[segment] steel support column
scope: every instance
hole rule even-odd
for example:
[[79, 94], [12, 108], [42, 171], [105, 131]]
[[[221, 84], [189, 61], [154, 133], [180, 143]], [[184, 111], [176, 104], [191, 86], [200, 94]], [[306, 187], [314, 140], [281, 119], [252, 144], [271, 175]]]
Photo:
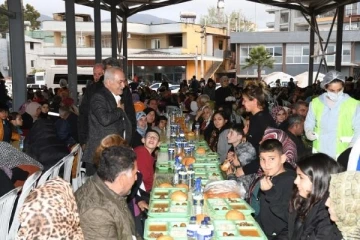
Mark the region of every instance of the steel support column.
[[127, 72], [128, 74], [128, 68], [127, 70], [128, 64], [128, 50], [127, 37], [128, 33], [127, 28], [127, 17], [126, 12], [123, 17], [122, 15], [122, 31], [123, 49], [123, 70], [126, 77], [126, 78], [128, 77]]
[[70, 93], [70, 95], [73, 99], [76, 105], [77, 103], [77, 65], [76, 40], [75, 17], [75, 1], [73, 0], [67, 0], [65, 1], [66, 23], [66, 29], [67, 49], [67, 53], [68, 75], [68, 81]]
[[26, 67], [25, 46], [24, 27], [24, 23], [22, 11], [22, 0], [12, 0], [7, 2], [9, 11], [15, 14], [15, 18], [11, 17], [9, 19], [9, 29], [10, 45], [11, 63], [12, 83], [13, 105], [13, 110], [16, 111], [26, 100]]
[[102, 59], [102, 54], [101, 35], [101, 16], [100, 1], [102, 0], [94, 0], [94, 29], [95, 47], [95, 62], [97, 63], [101, 63]]
[[[310, 33], [309, 52], [309, 62], [308, 75], [308, 79], [309, 85], [310, 87], [313, 83], [313, 78], [314, 64], [314, 60], [315, 44], [315, 31], [314, 27], [310, 27]], [[311, 26], [315, 26], [316, 22], [316, 16], [312, 14], [311, 17]]]
[[117, 9], [115, 4], [112, 4], [111, 7], [111, 39], [112, 57], [117, 59], [117, 45], [118, 39], [117, 22]]
[[336, 49], [335, 66], [335, 70], [337, 71], [341, 71], [342, 53], [343, 32], [344, 14], [345, 6], [342, 6], [338, 8], [337, 26], [336, 45]]

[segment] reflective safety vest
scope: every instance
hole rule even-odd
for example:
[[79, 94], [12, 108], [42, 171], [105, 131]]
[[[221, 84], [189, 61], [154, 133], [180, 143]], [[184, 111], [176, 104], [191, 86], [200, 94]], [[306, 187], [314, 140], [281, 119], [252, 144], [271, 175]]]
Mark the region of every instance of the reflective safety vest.
[[[337, 157], [350, 146], [348, 141], [342, 141], [341, 138], [350, 138], [350, 141], [354, 133], [353, 127], [352, 125], [353, 117], [355, 113], [356, 109], [360, 102], [352, 98], [349, 98], [341, 104], [340, 109], [338, 116], [338, 120], [336, 128], [337, 132], [336, 141], [336, 155]], [[316, 120], [314, 132], [319, 136], [322, 134], [320, 125], [322, 121], [323, 112], [325, 105], [321, 102], [318, 97], [312, 100], [312, 108], [313, 108]], [[316, 139], [313, 143], [314, 152], [320, 152], [320, 141], [322, 140]]]

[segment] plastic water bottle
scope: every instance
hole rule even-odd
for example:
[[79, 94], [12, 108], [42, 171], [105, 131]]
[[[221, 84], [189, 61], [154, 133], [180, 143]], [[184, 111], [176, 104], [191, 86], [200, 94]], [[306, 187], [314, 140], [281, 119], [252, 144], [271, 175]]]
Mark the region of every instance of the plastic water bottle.
[[181, 164], [181, 167], [179, 173], [179, 183], [182, 184], [188, 184], [187, 179], [187, 172], [185, 166]]
[[196, 240], [197, 236], [198, 225], [196, 223], [196, 218], [197, 217], [194, 216], [190, 217], [190, 221], [187, 228], [187, 239], [190, 240]]
[[208, 227], [206, 223], [206, 221], [202, 221], [200, 226], [197, 232], [197, 240], [207, 240], [211, 239], [211, 231]]
[[198, 136], [200, 135], [200, 125], [201, 124], [197, 123], [195, 125], [195, 135]]
[[211, 231], [211, 237], [215, 236], [214, 235], [214, 227], [211, 221], [210, 217], [206, 217], [205, 216], [204, 221], [206, 221], [208, 227]]
[[174, 185], [179, 184], [179, 174], [180, 168], [181, 166], [180, 161], [178, 157], [175, 158], [174, 166], [173, 171], [174, 169], [173, 183]]
[[187, 178], [188, 182], [189, 190], [192, 190], [194, 188], [195, 178], [194, 180], [195, 176], [195, 172], [192, 164], [191, 164], [188, 169], [187, 172]]
[[24, 141], [25, 137], [24, 136], [20, 136], [19, 145], [20, 152], [21, 151], [23, 151], [24, 147]]
[[203, 214], [204, 199], [203, 194], [201, 190], [201, 178], [197, 178], [195, 182], [195, 190], [193, 198], [193, 215]]

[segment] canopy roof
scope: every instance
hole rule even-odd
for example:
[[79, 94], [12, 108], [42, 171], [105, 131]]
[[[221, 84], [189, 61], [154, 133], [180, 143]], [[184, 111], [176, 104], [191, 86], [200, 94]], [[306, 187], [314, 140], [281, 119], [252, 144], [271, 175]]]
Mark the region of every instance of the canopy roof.
[[264, 4], [280, 7], [285, 8], [297, 10], [310, 15], [314, 14], [317, 15], [322, 14], [329, 11], [337, 8], [341, 6], [347, 5], [353, 3], [360, 2], [360, 0], [247, 0], [247, 1]]
[[[108, 5], [113, 5], [114, 3], [117, 7], [117, 9], [118, 15], [122, 16], [126, 15], [127, 17], [135, 14], [139, 12], [153, 9], [167, 6], [186, 2], [190, 1], [192, 0], [101, 0], [100, 6], [102, 10], [106, 10], [110, 11]], [[94, 7], [94, 0], [75, 0], [75, 3], [78, 4], [91, 7]]]

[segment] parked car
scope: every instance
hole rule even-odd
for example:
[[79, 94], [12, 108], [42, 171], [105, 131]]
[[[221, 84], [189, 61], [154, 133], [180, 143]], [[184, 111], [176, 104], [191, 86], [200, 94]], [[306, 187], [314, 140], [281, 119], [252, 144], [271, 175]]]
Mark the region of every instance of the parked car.
[[[180, 89], [180, 85], [176, 84], [169, 84], [169, 89], [170, 89], [172, 93], [178, 93], [179, 89]], [[161, 83], [155, 83], [151, 85], [150, 84], [150, 89], [157, 91], [158, 89], [161, 85]]]

